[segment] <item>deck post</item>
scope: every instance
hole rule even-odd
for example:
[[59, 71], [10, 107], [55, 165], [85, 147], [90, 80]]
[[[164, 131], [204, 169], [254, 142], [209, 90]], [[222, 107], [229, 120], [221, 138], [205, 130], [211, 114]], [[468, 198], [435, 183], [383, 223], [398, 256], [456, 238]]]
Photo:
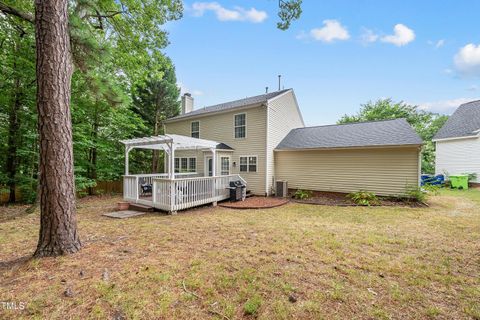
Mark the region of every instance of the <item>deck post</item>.
[[214, 148], [211, 149], [212, 153], [212, 197], [213, 199], [216, 195], [216, 149]]
[[125, 146], [125, 175], [129, 175], [129, 154], [133, 147]]
[[175, 146], [172, 141], [169, 147], [170, 149], [170, 165], [169, 169], [170, 195], [170, 212], [175, 215], [176, 211], [175, 209], [174, 211], [174, 207], [176, 203], [175, 182], [174, 180], [175, 178]]

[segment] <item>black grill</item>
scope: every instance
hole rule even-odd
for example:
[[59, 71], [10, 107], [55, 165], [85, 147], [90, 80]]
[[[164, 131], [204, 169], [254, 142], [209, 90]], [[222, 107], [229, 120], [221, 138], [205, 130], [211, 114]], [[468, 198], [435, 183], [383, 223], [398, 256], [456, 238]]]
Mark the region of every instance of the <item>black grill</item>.
[[246, 196], [246, 186], [242, 181], [238, 180], [236, 181], [232, 181], [229, 183], [229, 187], [226, 188], [230, 190], [230, 201], [234, 202], [237, 201], [241, 201], [245, 200]]

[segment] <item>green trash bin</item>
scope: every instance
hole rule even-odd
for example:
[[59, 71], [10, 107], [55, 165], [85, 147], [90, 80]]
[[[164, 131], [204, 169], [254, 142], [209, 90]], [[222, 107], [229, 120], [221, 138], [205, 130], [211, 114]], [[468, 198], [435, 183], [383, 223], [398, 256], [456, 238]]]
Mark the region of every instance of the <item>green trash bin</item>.
[[464, 190], [468, 189], [468, 175], [450, 175], [449, 178], [451, 183], [451, 187], [453, 188], [464, 189]]

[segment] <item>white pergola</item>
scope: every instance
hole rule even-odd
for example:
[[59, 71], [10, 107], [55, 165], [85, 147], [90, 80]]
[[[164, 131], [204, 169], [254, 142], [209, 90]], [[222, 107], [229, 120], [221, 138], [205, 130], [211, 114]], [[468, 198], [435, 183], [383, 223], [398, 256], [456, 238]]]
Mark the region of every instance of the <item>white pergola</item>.
[[147, 137], [119, 141], [125, 145], [125, 175], [129, 175], [129, 152], [134, 149], [164, 150], [168, 157], [168, 162], [167, 166], [169, 179], [174, 179], [175, 177], [174, 159], [176, 150], [210, 150], [212, 153], [212, 175], [216, 177], [216, 148], [219, 143], [215, 141], [195, 138], [181, 135], [170, 134]]

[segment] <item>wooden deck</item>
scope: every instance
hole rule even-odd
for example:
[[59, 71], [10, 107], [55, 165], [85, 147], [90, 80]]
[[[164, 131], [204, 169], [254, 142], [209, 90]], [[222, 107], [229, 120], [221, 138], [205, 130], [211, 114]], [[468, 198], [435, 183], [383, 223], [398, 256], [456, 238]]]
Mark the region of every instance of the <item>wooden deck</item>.
[[[158, 174], [154, 175], [124, 175], [124, 200], [131, 202], [149, 206], [169, 212], [174, 212], [210, 203], [214, 203], [229, 198], [229, 193], [228, 185], [232, 181], [240, 180], [245, 183], [240, 175], [233, 175], [210, 177], [188, 177], [184, 175], [174, 179], [169, 179], [163, 174]], [[142, 192], [141, 185], [146, 183], [152, 185], [152, 191], [147, 193]]]

